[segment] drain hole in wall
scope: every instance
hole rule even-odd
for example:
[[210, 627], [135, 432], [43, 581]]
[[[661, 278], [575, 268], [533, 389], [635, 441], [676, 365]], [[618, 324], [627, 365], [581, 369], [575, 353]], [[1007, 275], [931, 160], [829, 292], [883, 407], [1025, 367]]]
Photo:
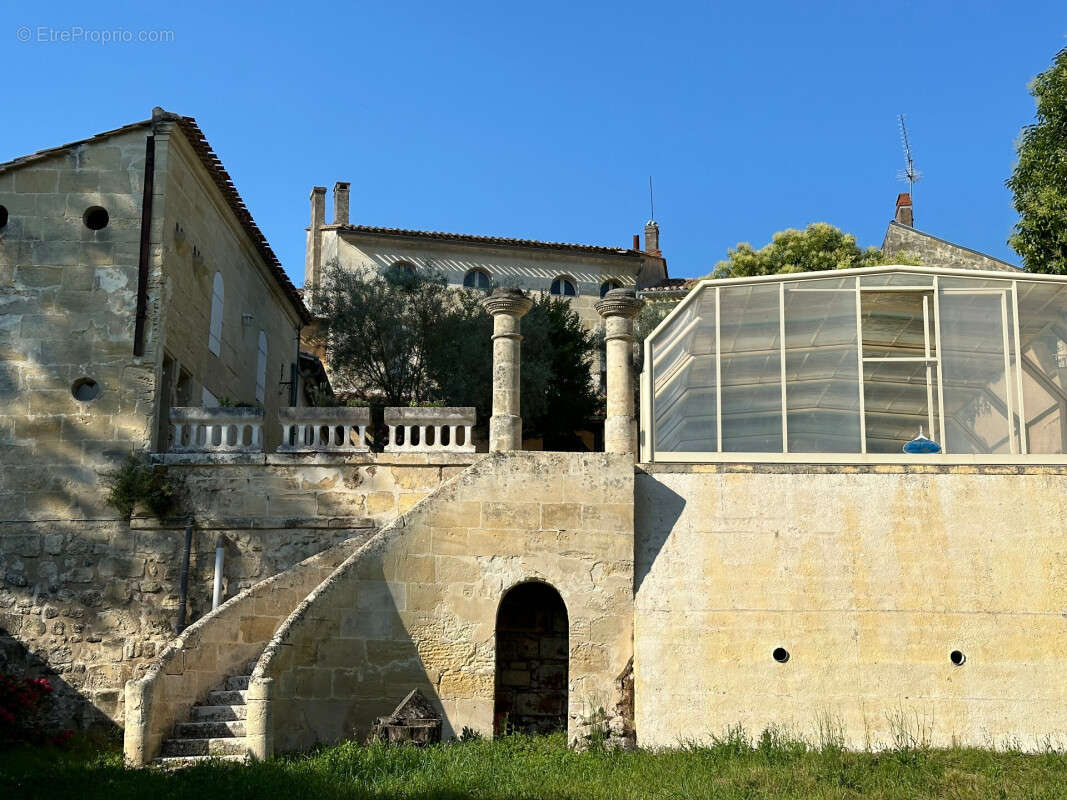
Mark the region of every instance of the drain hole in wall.
[[962, 651], [958, 650], [953, 650], [950, 654], [950, 660], [954, 666], [961, 666], [966, 660], [966, 656]]
[[87, 377], [77, 379], [72, 385], [71, 392], [75, 399], [84, 402], [93, 401], [100, 393], [100, 385], [94, 380]]
[[789, 652], [785, 648], [780, 647], [773, 649], [772, 656], [777, 663], [785, 663], [789, 660], [790, 656]]
[[85, 210], [83, 217], [83, 221], [87, 228], [94, 230], [100, 230], [106, 227], [109, 222], [109, 215], [106, 209], [98, 206], [92, 206]]

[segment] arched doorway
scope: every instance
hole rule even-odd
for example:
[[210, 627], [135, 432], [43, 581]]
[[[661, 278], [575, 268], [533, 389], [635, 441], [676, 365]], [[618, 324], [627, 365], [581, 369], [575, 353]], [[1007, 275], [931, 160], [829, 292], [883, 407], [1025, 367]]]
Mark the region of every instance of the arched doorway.
[[499, 735], [506, 732], [547, 733], [567, 729], [568, 665], [569, 645], [567, 609], [559, 593], [550, 585], [539, 582], [527, 582], [515, 586], [505, 594], [498, 609], [496, 632], [496, 674], [494, 720], [494, 734]]

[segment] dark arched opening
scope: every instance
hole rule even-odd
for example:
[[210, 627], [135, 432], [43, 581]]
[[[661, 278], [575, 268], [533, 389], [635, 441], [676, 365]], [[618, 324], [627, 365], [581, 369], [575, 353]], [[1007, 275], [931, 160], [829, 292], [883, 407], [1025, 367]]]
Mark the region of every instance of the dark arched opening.
[[502, 599], [497, 615], [496, 638], [496, 671], [494, 729], [496, 736], [507, 732], [548, 733], [566, 729], [567, 711], [569, 638], [567, 609], [559, 593], [547, 583], [527, 582], [512, 588]]

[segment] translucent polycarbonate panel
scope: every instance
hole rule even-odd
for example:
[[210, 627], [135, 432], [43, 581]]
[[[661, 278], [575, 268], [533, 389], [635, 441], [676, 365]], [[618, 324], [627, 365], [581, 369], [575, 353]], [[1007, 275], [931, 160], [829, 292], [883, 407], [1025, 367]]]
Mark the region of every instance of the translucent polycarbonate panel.
[[717, 426], [717, 398], [715, 335], [716, 321], [714, 288], [701, 287], [698, 294], [657, 333], [652, 342], [653, 398], [653, 441], [656, 452], [684, 451], [695, 452], [712, 452], [718, 449]]
[[1023, 400], [1028, 452], [1042, 454], [1067, 454], [1067, 286], [1048, 283], [1019, 281], [1017, 285], [1022, 360]]
[[861, 449], [855, 282], [851, 280], [852, 290], [840, 291], [840, 278], [787, 283], [785, 289], [786, 394], [788, 447], [789, 453], [820, 452], [859, 453]]
[[724, 287], [720, 291], [720, 334], [723, 450], [733, 452], [782, 452], [781, 376], [779, 303], [780, 289], [777, 283]]
[[873, 275], [867, 275], [861, 276], [861, 286], [865, 287], [888, 286], [933, 286], [933, 276], [925, 274], [900, 272], [892, 272]]
[[937, 427], [936, 402], [936, 369], [916, 362], [889, 361], [864, 364], [864, 388], [867, 453], [901, 453], [906, 443], [921, 433], [937, 441], [937, 435], [930, 430]]
[[861, 293], [861, 308], [864, 357], [904, 357], [908, 358], [925, 357], [927, 347], [932, 355], [936, 338], [932, 333], [932, 292], [865, 291]]
[[1019, 452], [1012, 444], [1012, 408], [1017, 410], [1016, 389], [1012, 381], [1013, 343], [1014, 339], [1011, 312], [1010, 283], [991, 281], [992, 287], [982, 288], [979, 281], [952, 281], [952, 285], [943, 288], [939, 296], [944, 400], [946, 420], [945, 452], [986, 454]]

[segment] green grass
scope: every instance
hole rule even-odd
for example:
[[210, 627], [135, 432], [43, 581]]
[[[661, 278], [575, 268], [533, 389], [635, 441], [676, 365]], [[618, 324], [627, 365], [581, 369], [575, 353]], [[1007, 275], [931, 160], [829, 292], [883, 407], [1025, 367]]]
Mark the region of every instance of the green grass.
[[67, 750], [25, 748], [0, 753], [0, 798], [80, 798], [166, 800], [170, 798], [288, 800], [307, 798], [486, 798], [558, 798], [620, 800], [631, 798], [1000, 798], [1067, 798], [1067, 755], [1053, 752], [1032, 754], [1010, 751], [908, 747], [886, 752], [848, 752], [834, 746], [812, 747], [791, 739], [767, 733], [754, 743], [738, 731], [709, 746], [693, 746], [665, 752], [569, 751], [562, 736], [534, 738], [515, 736], [496, 741], [476, 741], [417, 749], [348, 743], [307, 754], [246, 766], [222, 763], [205, 764], [173, 772], [123, 769], [119, 752], [79, 742]]

